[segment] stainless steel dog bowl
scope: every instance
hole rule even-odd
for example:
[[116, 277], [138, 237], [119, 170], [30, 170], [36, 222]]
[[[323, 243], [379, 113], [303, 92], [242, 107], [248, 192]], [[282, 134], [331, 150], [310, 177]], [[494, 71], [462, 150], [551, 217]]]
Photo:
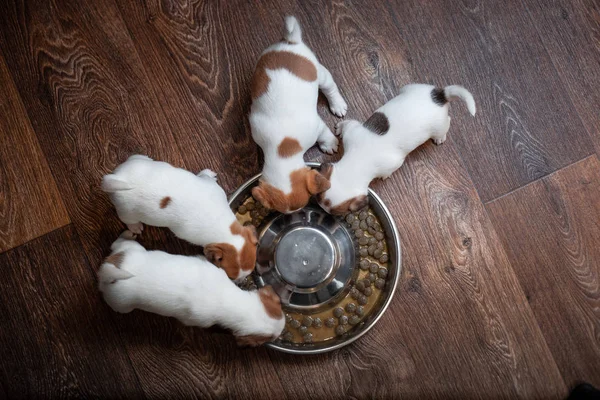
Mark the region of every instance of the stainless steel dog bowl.
[[[256, 269], [253, 275], [257, 287], [271, 285], [281, 298], [285, 311], [308, 315], [331, 307], [347, 294], [359, 274], [356, 240], [341, 217], [334, 217], [323, 210], [312, 200], [306, 207], [292, 214], [270, 213], [258, 229], [259, 240]], [[378, 219], [385, 234], [389, 256], [387, 280], [377, 304], [369, 315], [343, 335], [321, 342], [299, 344], [280, 340], [268, 343], [269, 347], [285, 352], [299, 354], [317, 354], [340, 348], [363, 336], [381, 317], [391, 301], [399, 280], [401, 269], [401, 256], [399, 236], [391, 215], [379, 197], [369, 189], [369, 205]], [[230, 207], [235, 210], [251, 195], [251, 189], [256, 186], [261, 175], [257, 174], [241, 186], [230, 198]], [[318, 167], [319, 163], [306, 163], [311, 167]]]

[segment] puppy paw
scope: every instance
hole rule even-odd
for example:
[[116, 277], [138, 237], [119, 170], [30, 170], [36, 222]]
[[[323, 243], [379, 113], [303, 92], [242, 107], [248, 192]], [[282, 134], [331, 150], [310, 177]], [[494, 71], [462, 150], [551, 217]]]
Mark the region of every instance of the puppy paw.
[[436, 145], [440, 145], [446, 141], [446, 137], [442, 138], [432, 138], [432, 140]]
[[335, 136], [337, 136], [340, 138], [344, 137], [343, 136], [343, 131], [346, 121], [341, 121], [337, 123], [335, 127]]
[[126, 239], [129, 240], [135, 240], [137, 236], [136, 234], [129, 230], [125, 230], [120, 236], [120, 238]]
[[346, 115], [347, 109], [348, 108], [347, 104], [344, 99], [340, 96], [337, 96], [336, 100], [330, 102], [330, 111], [335, 115], [339, 117], [342, 117]]
[[330, 155], [338, 151], [339, 140], [333, 136], [333, 140], [330, 140], [326, 142], [320, 143], [319, 144], [321, 151]]
[[127, 224], [127, 226], [128, 230], [137, 235], [141, 235], [143, 230], [143, 224], [140, 222], [133, 224]]
[[207, 177], [212, 179], [216, 181], [217, 179], [217, 173], [209, 169], [204, 169], [197, 174], [198, 177]]

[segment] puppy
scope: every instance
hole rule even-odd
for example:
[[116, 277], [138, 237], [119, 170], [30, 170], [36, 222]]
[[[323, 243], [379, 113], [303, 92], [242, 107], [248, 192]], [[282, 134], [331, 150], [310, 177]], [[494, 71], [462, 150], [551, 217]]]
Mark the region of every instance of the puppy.
[[194, 244], [204, 246], [204, 254], [209, 261], [224, 269], [230, 278], [240, 281], [252, 272], [255, 266], [257, 241], [254, 227], [243, 227], [237, 220], [229, 206], [225, 192], [216, 182], [216, 174], [209, 170], [205, 170], [196, 175], [167, 163], [154, 161], [146, 156], [133, 155], [124, 163], [118, 166], [112, 174], [104, 176], [102, 183], [102, 189], [109, 194], [120, 218], [133, 233], [140, 234], [143, 229], [142, 223], [171, 229], [177, 236]]
[[318, 62], [315, 55], [302, 41], [300, 26], [295, 17], [287, 17], [285, 23], [284, 40], [269, 47], [263, 52], [256, 67], [251, 86], [252, 105], [249, 118], [254, 141], [262, 148], [264, 155], [264, 164], [261, 178], [258, 186], [252, 190], [252, 195], [266, 207], [284, 213], [291, 213], [305, 206], [312, 195], [322, 192], [329, 187], [329, 182], [316, 171], [305, 166], [303, 155], [317, 141], [322, 151], [331, 154], [338, 149], [338, 140], [318, 115], [316, 108], [319, 88], [327, 98], [332, 112], [339, 117], [345, 116], [347, 107], [329, 71]]
[[341, 215], [359, 210], [367, 205], [368, 186], [373, 179], [378, 178], [386, 179], [402, 165], [407, 155], [430, 138], [436, 144], [442, 144], [446, 139], [451, 119], [448, 115], [449, 101], [458, 98], [464, 102], [471, 114], [475, 116], [476, 108], [472, 94], [460, 86], [449, 86], [443, 89], [423, 84], [413, 84], [402, 87], [399, 95], [380, 107], [364, 124], [354, 120], [347, 120], [338, 124], [337, 133], [343, 140], [345, 154], [337, 164], [324, 164], [320, 172], [330, 180], [331, 187], [325, 192], [316, 196], [322, 208], [334, 215]]
[[126, 231], [111, 246], [111, 255], [105, 259], [98, 272], [99, 288], [109, 306], [116, 312], [127, 313], [137, 308], [146, 311], [169, 317], [174, 317], [187, 325], [206, 328], [215, 325], [230, 329], [236, 337], [238, 344], [255, 346], [276, 339], [284, 329], [285, 321], [279, 298], [269, 286], [250, 292], [241, 290], [230, 280], [222, 269], [216, 268], [203, 257], [174, 255], [159, 251], [148, 251], [134, 240], [135, 236], [131, 231]]

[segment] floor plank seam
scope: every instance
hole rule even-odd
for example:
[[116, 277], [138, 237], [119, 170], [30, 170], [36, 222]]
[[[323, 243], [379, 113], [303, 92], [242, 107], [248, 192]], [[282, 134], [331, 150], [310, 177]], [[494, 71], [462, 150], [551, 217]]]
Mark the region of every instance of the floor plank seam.
[[512, 194], [537, 182], [544, 179], [549, 177], [565, 169], [589, 159], [590, 158], [598, 155], [594, 152], [593, 152], [581, 159], [573, 162], [562, 167], [545, 175], [541, 176], [533, 181], [529, 182], [526, 184], [514, 189], [495, 198], [485, 202], [482, 204], [487, 205], [496, 201]]
[[32, 242], [33, 241], [38, 240], [59, 230], [67, 228], [72, 225], [74, 225], [74, 224], [71, 220], [70, 222], [64, 225], [57, 227], [54, 228], [49, 231], [36, 236], [14, 247], [5, 250], [1, 252], [0, 251], [0, 255], [16, 250]]

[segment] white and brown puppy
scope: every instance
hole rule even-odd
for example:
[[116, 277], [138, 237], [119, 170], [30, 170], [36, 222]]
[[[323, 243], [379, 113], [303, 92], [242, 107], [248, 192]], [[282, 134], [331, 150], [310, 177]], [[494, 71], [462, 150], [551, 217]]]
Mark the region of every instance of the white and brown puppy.
[[406, 156], [413, 150], [431, 138], [438, 145], [445, 142], [451, 119], [448, 114], [449, 101], [457, 98], [463, 100], [471, 114], [475, 116], [476, 108], [472, 94], [461, 86], [449, 86], [443, 89], [431, 85], [419, 84], [411, 84], [403, 87], [398, 95], [380, 108], [364, 123], [354, 120], [348, 120], [338, 123], [337, 132], [343, 139], [344, 155], [338, 163], [323, 165], [320, 172], [330, 180], [331, 186], [327, 191], [318, 195], [319, 204], [328, 212], [339, 215], [358, 210], [367, 204], [368, 187], [371, 181], [376, 178], [386, 179], [403, 164]]
[[286, 17], [284, 40], [267, 48], [262, 54], [258, 62], [252, 81], [251, 91], [252, 101], [250, 120], [253, 139], [262, 148], [264, 155], [264, 166], [259, 184], [252, 192], [253, 196], [267, 208], [274, 209], [280, 212], [289, 213], [304, 207], [312, 196], [329, 188], [329, 182], [316, 171], [306, 167], [303, 157], [304, 153], [317, 142], [322, 151], [331, 154], [338, 149], [338, 140], [317, 113], [318, 90], [321, 89], [327, 98], [332, 112], [340, 117], [346, 114], [347, 105], [340, 93], [329, 71], [319, 63], [315, 55], [302, 41], [300, 26], [294, 17]]
[[209, 170], [204, 170], [197, 175], [164, 162], [159, 162], [142, 155], [134, 155], [117, 167], [112, 174], [104, 176], [101, 189], [108, 192], [120, 218], [133, 233], [140, 234], [143, 228], [143, 223], [154, 226], [167, 227], [179, 237], [194, 244], [204, 246], [204, 254], [214, 264], [224, 269], [230, 278], [240, 281], [252, 272], [255, 266], [256, 254], [256, 230], [252, 227], [243, 227], [237, 220], [229, 206], [225, 192], [216, 182], [216, 174]]
[[105, 259], [98, 272], [99, 288], [109, 306], [117, 312], [126, 313], [138, 309], [169, 317], [174, 317], [187, 325], [206, 328], [215, 325], [230, 329], [236, 337], [238, 344], [255, 346], [277, 338], [283, 330], [285, 322], [279, 298], [269, 286], [252, 292], [241, 290], [230, 280], [222, 269], [218, 269], [201, 256], [189, 256], [173, 255], [160, 251], [148, 251], [134, 240], [135, 236], [132, 232], [126, 231], [111, 246], [111, 255]]

